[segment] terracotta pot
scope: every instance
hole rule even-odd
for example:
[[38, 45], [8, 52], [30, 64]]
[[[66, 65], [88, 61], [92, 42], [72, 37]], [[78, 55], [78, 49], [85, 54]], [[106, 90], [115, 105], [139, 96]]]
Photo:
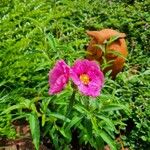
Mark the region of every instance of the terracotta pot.
[[[103, 55], [108, 63], [110, 62], [109, 67], [107, 67], [103, 70], [104, 72], [105, 73], [110, 70], [112, 70], [111, 74], [112, 78], [115, 78], [118, 73], [122, 70], [125, 60], [128, 54], [126, 43], [124, 38], [126, 37], [125, 33], [120, 33], [114, 30], [110, 29], [104, 29], [100, 31], [87, 31], [87, 34], [92, 38], [88, 46], [87, 50], [89, 53], [87, 57], [87, 59], [92, 60], [96, 60], [101, 64], [103, 64], [103, 58], [102, 60]], [[102, 52], [101, 48], [100, 48], [94, 45], [96, 44], [101, 45], [103, 45], [105, 41], [110, 39], [110, 38], [114, 36], [118, 36], [120, 37], [113, 42], [107, 46], [106, 47], [106, 51], [105, 56], [104, 56], [104, 52]], [[115, 55], [114, 53], [115, 51], [116, 53]], [[113, 53], [111, 53], [112, 51]]]

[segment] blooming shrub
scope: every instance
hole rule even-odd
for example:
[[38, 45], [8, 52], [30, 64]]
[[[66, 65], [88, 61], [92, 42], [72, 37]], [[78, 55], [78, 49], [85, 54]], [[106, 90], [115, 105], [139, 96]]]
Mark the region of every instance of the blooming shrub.
[[[102, 103], [98, 98], [102, 89], [104, 85], [104, 76], [97, 62], [93, 61], [90, 61], [86, 59], [77, 59], [71, 67], [70, 67], [62, 60], [57, 61], [53, 69], [49, 73], [49, 87], [50, 85], [49, 94], [52, 95], [57, 95], [55, 106], [58, 114], [56, 114], [50, 111], [48, 115], [61, 119], [56, 122], [60, 125], [57, 126], [61, 131], [49, 132], [53, 142], [57, 139], [53, 138], [58, 136], [60, 133], [70, 142], [72, 143], [72, 137], [74, 137], [73, 132], [80, 132], [80, 136], [79, 141], [86, 141], [86, 143], [80, 143], [87, 145], [89, 142], [91, 146], [95, 148], [104, 148], [104, 141], [108, 143], [111, 148], [115, 150], [116, 148], [115, 142], [112, 139], [115, 130], [115, 126], [113, 125], [113, 121], [105, 116], [103, 112], [111, 107], [111, 109], [117, 110], [120, 109], [124, 109], [124, 106], [117, 104], [107, 104], [107, 107], [98, 107]], [[63, 145], [55, 144], [55, 148]], [[101, 122], [100, 124], [96, 124], [97, 120]], [[91, 101], [92, 97], [97, 101]], [[77, 92], [77, 88], [81, 92], [79, 93]], [[51, 124], [51, 130], [53, 130], [53, 126]], [[71, 94], [71, 96], [67, 97], [68, 94]], [[60, 106], [64, 103], [64, 107]], [[69, 89], [66, 88], [70, 85]], [[69, 84], [69, 78], [71, 83]], [[55, 125], [55, 121], [51, 121], [54, 123]], [[60, 121], [63, 119], [64, 122]], [[65, 96], [63, 99], [63, 95]]]

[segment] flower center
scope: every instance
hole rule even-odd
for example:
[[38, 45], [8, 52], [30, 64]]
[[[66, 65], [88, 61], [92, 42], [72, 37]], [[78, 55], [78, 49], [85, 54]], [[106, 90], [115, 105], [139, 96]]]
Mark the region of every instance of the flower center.
[[81, 74], [80, 77], [81, 82], [86, 85], [90, 82], [90, 78], [89, 77], [87, 74]]

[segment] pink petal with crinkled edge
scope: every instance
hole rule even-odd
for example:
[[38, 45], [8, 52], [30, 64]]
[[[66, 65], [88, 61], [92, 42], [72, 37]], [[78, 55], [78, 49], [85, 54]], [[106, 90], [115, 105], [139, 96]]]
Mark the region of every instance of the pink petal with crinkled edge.
[[[101, 88], [103, 87], [104, 83], [104, 76], [100, 69], [99, 65], [96, 62], [87, 60], [77, 60], [74, 65], [71, 69], [71, 74], [70, 74], [72, 79], [75, 85], [76, 84], [78, 87], [79, 91], [86, 95], [94, 97], [98, 97], [96, 96], [100, 95]], [[80, 80], [80, 75], [83, 75], [81, 74], [86, 74], [90, 77], [90, 81], [88, 85], [84, 85]]]
[[81, 61], [83, 60], [76, 60], [73, 67], [72, 68], [73, 72], [77, 74], [77, 75], [80, 74], [81, 74], [88, 70], [86, 65], [84, 65], [86, 64]]
[[104, 77], [103, 73], [99, 70], [96, 70], [92, 71], [94, 70], [89, 70], [87, 73], [89, 76], [91, 80], [90, 84], [91, 83], [96, 81], [97, 84], [101, 87], [103, 87], [104, 83]]
[[52, 88], [49, 89], [49, 92], [50, 94], [54, 94], [60, 92], [65, 86], [68, 81], [68, 79], [63, 75], [61, 75], [56, 81], [54, 85], [50, 87]]
[[79, 78], [80, 75], [77, 74], [74, 70], [75, 69], [71, 69], [70, 74], [70, 76], [72, 80], [76, 85], [80, 85], [81, 83], [80, 79]]
[[100, 95], [100, 93], [102, 86], [98, 84], [96, 83], [98, 82], [91, 82], [87, 85], [81, 84], [78, 86], [80, 92], [88, 96], [96, 97]]
[[50, 84], [49, 94], [54, 94], [60, 92], [66, 85], [69, 79], [70, 67], [66, 64], [64, 60], [59, 60], [54, 67], [49, 73], [49, 86]]
[[89, 96], [96, 97], [100, 95], [100, 90], [99, 86], [95, 85], [97, 84], [92, 83], [88, 85], [83, 85], [83, 84], [78, 87], [80, 92], [84, 94], [85, 95]]

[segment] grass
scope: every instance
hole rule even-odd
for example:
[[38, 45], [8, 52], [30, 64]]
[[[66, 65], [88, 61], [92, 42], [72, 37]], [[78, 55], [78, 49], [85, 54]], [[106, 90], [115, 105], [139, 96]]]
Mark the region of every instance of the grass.
[[[111, 80], [108, 76], [107, 78], [105, 86], [102, 92], [102, 97], [105, 96], [104, 101], [109, 102], [119, 101], [120, 104], [129, 106], [130, 112], [129, 114], [122, 111], [115, 111], [115, 113], [107, 115], [118, 121], [120, 120], [125, 124], [117, 123], [118, 129], [115, 134], [121, 134], [121, 138], [125, 147], [129, 147], [132, 149], [145, 149], [149, 147], [150, 139], [150, 105], [149, 101], [150, 97], [150, 65], [149, 50], [150, 44], [149, 40], [150, 28], [149, 4], [148, 0], [142, 1], [137, 0], [130, 2], [129, 0], [125, 1], [121, 0], [118, 1], [114, 0], [110, 1], [102, 0], [97, 0], [93, 1], [87, 0], [76, 0], [70, 1], [68, 0], [60, 1], [51, 0], [21, 1], [17, 0], [9, 1], [2, 0], [0, 7], [1, 20], [0, 23], [0, 39], [1, 37], [0, 51], [0, 113], [7, 111], [0, 116], [0, 137], [15, 138], [15, 132], [11, 124], [12, 120], [19, 116], [22, 117], [29, 115], [26, 113], [30, 110], [34, 110], [34, 106], [40, 105], [40, 114], [48, 106], [54, 106], [53, 100], [59, 99], [59, 97], [50, 97], [48, 94], [48, 73], [58, 59], [64, 59], [68, 64], [72, 64], [77, 58], [84, 58], [86, 54], [85, 51], [87, 45], [90, 39], [86, 34], [86, 30], [97, 30], [105, 28], [112, 28], [124, 33], [128, 36], [126, 38], [129, 54], [123, 72], [118, 75], [115, 81]], [[11, 106], [15, 106], [23, 103], [23, 109], [5, 111]], [[61, 97], [67, 99], [69, 95], [62, 94]], [[50, 108], [50, 110], [55, 110], [56, 105], [54, 108]], [[84, 138], [80, 141], [87, 141]], [[43, 131], [45, 127], [43, 122]], [[52, 127], [51, 131], [52, 133], [54, 128]], [[47, 106], [44, 105], [48, 102]], [[53, 136], [52, 139], [57, 137]]]

